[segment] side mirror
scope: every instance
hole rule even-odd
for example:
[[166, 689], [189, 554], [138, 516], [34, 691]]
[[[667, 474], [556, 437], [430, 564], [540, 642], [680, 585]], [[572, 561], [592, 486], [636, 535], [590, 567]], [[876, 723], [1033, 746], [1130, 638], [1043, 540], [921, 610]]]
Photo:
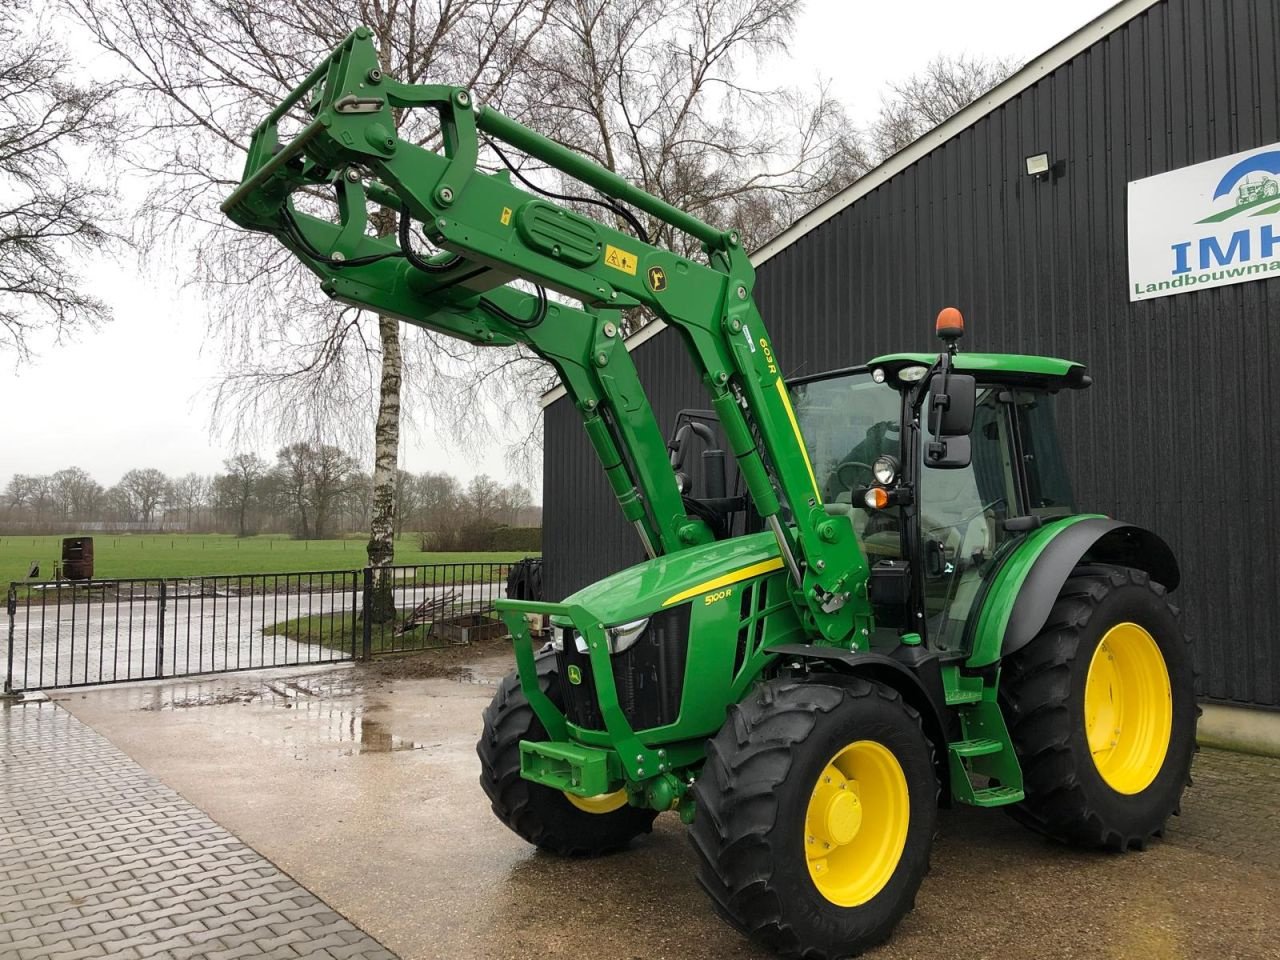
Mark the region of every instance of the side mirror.
[[976, 381], [972, 375], [952, 373], [944, 374], [938, 373], [931, 378], [927, 402], [929, 434], [937, 438], [950, 438], [967, 437], [973, 428], [976, 398]]
[[953, 436], [925, 442], [924, 463], [926, 467], [941, 469], [961, 469], [969, 466], [971, 459], [971, 441], [969, 436]]

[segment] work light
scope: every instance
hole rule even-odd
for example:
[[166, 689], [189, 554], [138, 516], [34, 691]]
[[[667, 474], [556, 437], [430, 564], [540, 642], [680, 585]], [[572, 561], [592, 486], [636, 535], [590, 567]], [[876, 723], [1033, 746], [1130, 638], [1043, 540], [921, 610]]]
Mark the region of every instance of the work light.
[[902, 368], [898, 374], [899, 379], [904, 382], [916, 382], [922, 379], [928, 371], [928, 367], [921, 365], [913, 365]]
[[895, 482], [898, 465], [896, 459], [887, 454], [876, 459], [872, 465], [872, 473], [877, 483], [887, 486]]
[[606, 628], [608, 647], [611, 654], [621, 653], [633, 646], [642, 635], [649, 622], [648, 617], [638, 620]]

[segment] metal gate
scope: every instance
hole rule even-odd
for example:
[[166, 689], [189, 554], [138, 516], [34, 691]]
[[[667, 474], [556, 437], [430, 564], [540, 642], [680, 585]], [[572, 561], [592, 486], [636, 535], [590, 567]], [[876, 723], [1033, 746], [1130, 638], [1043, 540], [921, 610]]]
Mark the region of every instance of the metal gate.
[[83, 581], [11, 582], [8, 588], [4, 692], [10, 693], [283, 666], [330, 663], [438, 646], [451, 641], [502, 631], [492, 604], [502, 594], [510, 564], [486, 562], [389, 567], [395, 615], [379, 623], [364, 614], [373, 606], [375, 575], [372, 569], [173, 578], [116, 579]]

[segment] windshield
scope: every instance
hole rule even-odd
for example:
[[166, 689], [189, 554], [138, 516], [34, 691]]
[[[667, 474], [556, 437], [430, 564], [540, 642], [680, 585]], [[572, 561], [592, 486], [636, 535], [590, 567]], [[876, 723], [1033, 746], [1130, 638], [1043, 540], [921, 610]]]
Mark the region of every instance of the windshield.
[[826, 501], [847, 500], [851, 488], [864, 488], [872, 482], [871, 465], [877, 457], [887, 453], [900, 458], [900, 395], [893, 388], [874, 382], [869, 373], [862, 372], [800, 383], [790, 389], [796, 415], [812, 464], [819, 489]]
[[866, 511], [861, 497], [873, 480], [871, 466], [880, 455], [889, 454], [901, 461], [901, 396], [894, 388], [874, 382], [867, 371], [802, 382], [789, 390], [820, 493], [829, 514], [847, 516], [870, 560], [901, 557], [897, 506], [878, 511]]

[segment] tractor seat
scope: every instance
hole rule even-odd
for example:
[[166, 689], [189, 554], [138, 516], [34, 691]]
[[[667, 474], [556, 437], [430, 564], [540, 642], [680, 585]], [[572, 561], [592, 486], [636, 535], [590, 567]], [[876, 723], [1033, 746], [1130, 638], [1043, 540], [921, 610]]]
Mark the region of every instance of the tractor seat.
[[[824, 502], [824, 508], [829, 516], [846, 518], [870, 560], [883, 559], [897, 559], [901, 557], [901, 541], [898, 530], [886, 530], [868, 535], [864, 533], [870, 519], [870, 513], [866, 509], [853, 506], [850, 501]], [[846, 492], [840, 496], [849, 496]]]

